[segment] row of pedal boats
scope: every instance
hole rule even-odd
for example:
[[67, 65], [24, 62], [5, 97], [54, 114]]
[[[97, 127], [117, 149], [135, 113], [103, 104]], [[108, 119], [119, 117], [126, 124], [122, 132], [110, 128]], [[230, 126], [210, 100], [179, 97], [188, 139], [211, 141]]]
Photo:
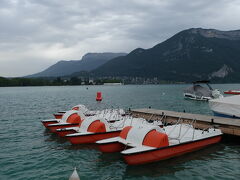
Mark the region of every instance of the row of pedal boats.
[[130, 165], [135, 165], [148, 163], [167, 159], [200, 149], [213, 144], [217, 143], [221, 140], [222, 134], [221, 129], [209, 128], [204, 130], [196, 129], [194, 128], [193, 124], [179, 123], [164, 125], [162, 122], [163, 118], [156, 121], [133, 117], [125, 113], [125, 111], [121, 109], [108, 109], [96, 111], [90, 111], [83, 105], [76, 105], [68, 111], [64, 111], [54, 114], [55, 118], [56, 119], [42, 120], [42, 124], [53, 133], [57, 133], [61, 137], [65, 138], [70, 141], [73, 145], [78, 144], [95, 143], [101, 152], [106, 153], [120, 152], [122, 155], [126, 163]]

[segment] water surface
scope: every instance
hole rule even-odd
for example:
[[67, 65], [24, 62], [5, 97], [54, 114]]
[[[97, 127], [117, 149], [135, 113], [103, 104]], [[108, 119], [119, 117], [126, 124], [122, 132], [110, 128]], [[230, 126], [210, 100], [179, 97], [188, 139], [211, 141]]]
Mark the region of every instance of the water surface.
[[[126, 179], [130, 180], [181, 179], [238, 179], [240, 176], [240, 145], [235, 141], [233, 144], [226, 141], [202, 150], [164, 161], [138, 166], [127, 166], [119, 153], [107, 154], [103, 154], [97, 150], [96, 145], [85, 145], [73, 146], [68, 142], [45, 130], [40, 121], [44, 119], [53, 118], [52, 113], [62, 110], [66, 110], [77, 104], [84, 104], [90, 109], [101, 109], [113, 107], [130, 108], [142, 108], [149, 107], [168, 110], [183, 111], [194, 113], [211, 114], [206, 102], [200, 102], [183, 99], [182, 91], [188, 85], [131, 85], [127, 86], [87, 86], [74, 86], [52, 87], [22, 87], [0, 88], [0, 178], [2, 180], [24, 180], [47, 179], [52, 180], [63, 179], [67, 179], [72, 172], [74, 167], [76, 166], [82, 180], [95, 179], [104, 179], [115, 180]], [[229, 85], [214, 85], [214, 87], [224, 90], [237, 88], [238, 90], [240, 85], [236, 84]], [[97, 91], [102, 91], [104, 100], [100, 103], [95, 101], [95, 96]]]

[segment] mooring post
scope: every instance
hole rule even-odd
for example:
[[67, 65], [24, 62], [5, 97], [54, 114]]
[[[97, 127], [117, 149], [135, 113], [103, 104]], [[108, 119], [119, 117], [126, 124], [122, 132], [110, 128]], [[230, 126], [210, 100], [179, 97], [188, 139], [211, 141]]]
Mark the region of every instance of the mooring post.
[[214, 124], [214, 119], [212, 117], [211, 122], [211, 124]]

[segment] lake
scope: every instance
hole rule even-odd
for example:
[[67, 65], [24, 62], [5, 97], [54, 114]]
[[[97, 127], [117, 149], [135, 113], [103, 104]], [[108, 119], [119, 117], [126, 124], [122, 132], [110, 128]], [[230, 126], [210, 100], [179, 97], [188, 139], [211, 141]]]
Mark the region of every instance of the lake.
[[[81, 180], [100, 179], [119, 180], [123, 179], [130, 180], [182, 179], [240, 179], [240, 143], [235, 141], [229, 143], [229, 139], [217, 144], [201, 150], [171, 159], [159, 162], [138, 166], [129, 166], [124, 163], [123, 159], [119, 153], [107, 154], [103, 154], [97, 150], [96, 145], [85, 145], [73, 146], [67, 141], [58, 137], [46, 130], [41, 123], [41, 120], [53, 118], [52, 114], [61, 110], [68, 110], [73, 106], [79, 104], [85, 104], [89, 109], [120, 108], [144, 108], [148, 107], [160, 109], [191, 112], [192, 113], [211, 114], [209, 107], [207, 102], [184, 100], [182, 90], [190, 85], [134, 85], [112, 86], [71, 86], [49, 87], [8, 87], [0, 88], [0, 178], [2, 180], [36, 180], [40, 179], [57, 180], [67, 180], [76, 165]], [[240, 89], [240, 84], [214, 84], [213, 87], [221, 90], [236, 89]], [[95, 102], [96, 91], [101, 91], [103, 95], [103, 102]]]

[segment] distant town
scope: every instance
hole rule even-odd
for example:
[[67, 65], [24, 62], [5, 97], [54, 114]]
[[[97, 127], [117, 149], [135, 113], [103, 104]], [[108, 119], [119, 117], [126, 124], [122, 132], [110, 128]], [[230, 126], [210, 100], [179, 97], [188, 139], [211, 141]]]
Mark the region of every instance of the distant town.
[[160, 84], [181, 83], [185, 83], [183, 82], [173, 82], [160, 80], [160, 79], [156, 77], [152, 78], [136, 77], [94, 77], [96, 78], [90, 77], [71, 77], [43, 78], [8, 78], [0, 77], [0, 87], [17, 86], [57, 86], [78, 85], [117, 85], [138, 84]]

